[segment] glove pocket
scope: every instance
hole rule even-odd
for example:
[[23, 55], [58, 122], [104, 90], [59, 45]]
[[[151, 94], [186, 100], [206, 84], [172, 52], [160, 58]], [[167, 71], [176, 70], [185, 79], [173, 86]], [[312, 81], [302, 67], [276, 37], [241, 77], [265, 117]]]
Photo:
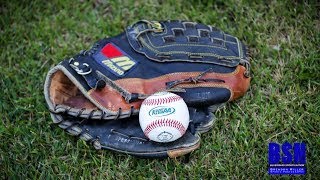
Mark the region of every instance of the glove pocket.
[[[57, 114], [66, 114], [71, 116], [89, 119], [105, 120], [123, 118], [131, 116], [133, 114], [137, 114], [139, 110], [137, 110], [141, 103], [133, 102], [135, 103], [126, 103], [120, 93], [111, 88], [107, 87], [100, 89], [92, 89], [87, 83], [82, 76], [75, 71], [66, 63], [62, 61], [62, 63], [51, 69], [47, 75], [44, 87], [45, 98], [51, 112]], [[107, 90], [107, 93], [103, 92]]]

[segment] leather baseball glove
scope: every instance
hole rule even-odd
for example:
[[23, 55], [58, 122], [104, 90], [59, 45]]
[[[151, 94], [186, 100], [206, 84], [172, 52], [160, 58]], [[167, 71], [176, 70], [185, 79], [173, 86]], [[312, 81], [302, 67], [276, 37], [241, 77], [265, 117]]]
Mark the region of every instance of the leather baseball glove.
[[[82, 51], [77, 55], [63, 61], [49, 71], [46, 80], [44, 90], [45, 98], [50, 110], [53, 121], [72, 135], [78, 136], [86, 141], [91, 142], [96, 149], [108, 149], [129, 154], [145, 157], [177, 157], [191, 152], [199, 147], [200, 139], [199, 133], [208, 131], [212, 126], [214, 118], [213, 112], [225, 103], [236, 99], [244, 95], [249, 86], [250, 80], [249, 73], [250, 69], [246, 47], [235, 37], [221, 31], [211, 26], [187, 21], [150, 21], [142, 20], [130, 26], [122, 33], [116, 36], [99, 40], [89, 51]], [[138, 116], [140, 105], [145, 98], [158, 91], [171, 91], [181, 96], [189, 107], [190, 123], [188, 130], [182, 138], [170, 143], [159, 143], [148, 140], [139, 126]]]

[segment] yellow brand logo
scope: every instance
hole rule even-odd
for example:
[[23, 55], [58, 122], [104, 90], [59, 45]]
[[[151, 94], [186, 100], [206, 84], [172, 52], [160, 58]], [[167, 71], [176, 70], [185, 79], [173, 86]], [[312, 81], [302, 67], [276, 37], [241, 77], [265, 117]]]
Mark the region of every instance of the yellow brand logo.
[[131, 60], [131, 59], [126, 56], [123, 56], [119, 57], [113, 58], [110, 60], [117, 64], [117, 66], [118, 66], [125, 70], [126, 71], [130, 69], [131, 67], [135, 65], [135, 62]]
[[104, 64], [108, 67], [113, 71], [119, 75], [123, 75], [125, 72], [126, 71], [133, 67], [136, 63], [126, 56], [122, 56], [118, 57], [104, 60], [101, 62]]

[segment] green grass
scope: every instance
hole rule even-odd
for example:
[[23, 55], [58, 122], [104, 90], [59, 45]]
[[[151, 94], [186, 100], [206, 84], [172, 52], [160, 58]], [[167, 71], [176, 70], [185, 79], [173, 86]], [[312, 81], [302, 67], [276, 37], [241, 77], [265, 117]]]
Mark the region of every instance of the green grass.
[[[316, 1], [307, 3], [296, 1], [268, 1], [264, 3], [231, 0], [219, 1], [213, 3], [194, 1], [173, 0], [163, 1], [150, 0], [133, 2], [127, 1], [52, 1], [48, 3], [40, 1], [23, 2], [13, 0], [0, 3], [0, 137], [0, 178], [26, 178], [39, 179], [56, 177], [60, 178], [87, 179], [115, 178], [126, 179], [130, 177], [141, 178], [158, 178], [179, 179], [184, 177], [195, 178], [224, 178], [233, 179], [261, 177], [268, 178], [267, 170], [268, 142], [307, 142], [307, 178], [320, 177], [320, 95], [319, 91], [320, 83], [320, 52], [320, 34], [319, 5]], [[187, 19], [213, 25], [240, 38], [249, 46], [252, 56], [252, 84], [246, 96], [228, 105], [216, 113], [217, 120], [212, 130], [202, 136], [201, 148], [193, 153], [189, 162], [184, 164], [184, 158], [159, 160], [141, 159], [108, 151], [97, 151], [92, 147], [70, 136], [62, 130], [51, 125], [51, 121], [43, 96], [43, 85], [46, 72], [61, 60], [77, 53], [82, 49], [87, 49], [98, 39], [118, 34], [127, 26], [140, 19], [158, 20], [171, 19]]]

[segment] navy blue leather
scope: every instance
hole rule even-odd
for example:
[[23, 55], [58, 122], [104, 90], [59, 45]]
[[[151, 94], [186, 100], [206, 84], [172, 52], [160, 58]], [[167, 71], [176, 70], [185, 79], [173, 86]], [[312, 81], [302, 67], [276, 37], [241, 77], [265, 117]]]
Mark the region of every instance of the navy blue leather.
[[211, 26], [193, 22], [183, 21], [162, 21], [164, 22], [159, 22], [164, 31], [148, 33], [140, 33], [146, 30], [151, 31], [156, 28], [152, 27], [152, 22], [139, 22], [130, 27], [127, 28], [127, 37], [133, 49], [138, 52], [143, 53], [150, 59], [161, 62], [167, 61], [168, 62], [184, 61], [216, 64], [230, 67], [234, 67], [238, 65], [240, 61], [245, 55], [242, 48], [238, 47], [239, 40], [235, 37], [225, 33]]
[[75, 127], [79, 128], [83, 131], [78, 135], [81, 136], [85, 133], [91, 134], [92, 139], [88, 139], [89, 142], [95, 140], [100, 142], [102, 148], [141, 157], [164, 158], [168, 157], [168, 152], [171, 151], [186, 148], [193, 146], [200, 142], [200, 137], [196, 134], [197, 129], [207, 128], [208, 131], [211, 128], [214, 117], [211, 111], [209, 112], [208, 108], [193, 108], [189, 107], [190, 117], [190, 122], [189, 127], [184, 136], [173, 142], [167, 143], [160, 143], [152, 141], [146, 138], [139, 124], [139, 120], [138, 116], [133, 116], [129, 118], [121, 119], [114, 121], [85, 121], [85, 119], [67, 116], [63, 116], [64, 120], [72, 122], [72, 126], [66, 128], [69, 130]]
[[[118, 46], [122, 50], [129, 54], [133, 59], [139, 63], [136, 67], [128, 71], [125, 76], [127, 78], [139, 78], [146, 79], [158, 77], [164, 74], [179, 72], [201, 72], [207, 70], [208, 68], [212, 68], [213, 72], [222, 73], [229, 73], [234, 71], [235, 67], [220, 66], [220, 65], [204, 63], [192, 62], [187, 63], [183, 61], [176, 61], [168, 62], [162, 63], [164, 62], [153, 61], [149, 59], [144, 55], [136, 52], [132, 49], [125, 34], [123, 33], [115, 37], [102, 40], [98, 42], [98, 47], [93, 55], [99, 53], [102, 48], [108, 43], [112, 43]], [[80, 63], [88, 63], [94, 70], [98, 70], [104, 74], [112, 80], [116, 80], [120, 78], [112, 73], [108, 70], [102, 66], [96, 61], [94, 60], [92, 56], [87, 55], [85, 56], [77, 56], [76, 60]], [[63, 65], [67, 65], [69, 63], [63, 63]]]
[[220, 104], [228, 101], [231, 95], [230, 91], [228, 89], [224, 88], [214, 88], [214, 90], [212, 91], [208, 91], [207, 88], [203, 88], [200, 87], [196, 88], [188, 88], [185, 93], [181, 93], [177, 92], [175, 93], [182, 97], [187, 104], [198, 107], [205, 107], [209, 106], [213, 104]]

